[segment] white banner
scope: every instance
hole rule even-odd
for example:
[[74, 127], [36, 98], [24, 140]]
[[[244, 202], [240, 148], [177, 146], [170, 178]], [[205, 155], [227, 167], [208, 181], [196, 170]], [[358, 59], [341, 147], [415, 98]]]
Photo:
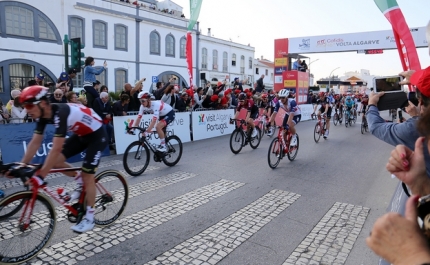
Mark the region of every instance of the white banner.
[[[319, 36], [314, 36], [295, 38], [288, 38], [289, 42], [288, 49], [288, 53], [315, 53], [330, 52], [353, 51], [372, 49], [397, 49], [392, 29], [391, 30], [377, 31], [342, 34]], [[419, 27], [417, 28], [411, 28], [410, 30], [415, 43], [416, 47], [427, 47], [428, 45], [426, 38], [426, 27]]]
[[192, 112], [191, 118], [192, 122], [193, 141], [215, 137], [225, 135], [232, 133], [235, 128], [235, 125], [229, 123], [229, 119], [234, 117], [234, 109], [229, 109], [227, 110], [218, 110], [198, 111]]
[[302, 117], [301, 118], [302, 121], [310, 120], [311, 119], [311, 115], [313, 112], [313, 105], [311, 104], [302, 104], [298, 106], [300, 107]]
[[[132, 116], [114, 116], [113, 119], [115, 136], [116, 154], [123, 154], [130, 143], [139, 139], [137, 135], [131, 135], [126, 133], [126, 128], [137, 119], [137, 114]], [[190, 112], [176, 112], [175, 115], [175, 119], [167, 128], [167, 136], [176, 135], [180, 138], [182, 143], [189, 142], [191, 141], [190, 134]], [[151, 113], [147, 115], [143, 115], [140, 123], [139, 127], [145, 128], [149, 126], [150, 123], [153, 116]], [[159, 145], [160, 142], [157, 134], [150, 135], [149, 141], [154, 144]], [[135, 127], [134, 123], [131, 127]]]

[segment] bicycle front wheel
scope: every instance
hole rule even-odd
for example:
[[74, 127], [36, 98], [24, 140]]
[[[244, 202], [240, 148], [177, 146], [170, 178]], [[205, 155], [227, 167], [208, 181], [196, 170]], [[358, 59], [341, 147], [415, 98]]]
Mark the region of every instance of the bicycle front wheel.
[[230, 139], [230, 147], [231, 151], [235, 154], [238, 154], [241, 150], [243, 146], [244, 141], [244, 137], [243, 132], [239, 129], [235, 129], [232, 133]]
[[179, 161], [182, 155], [183, 147], [182, 148], [182, 143], [179, 137], [175, 135], [173, 135], [166, 138], [166, 143], [167, 151], [165, 155], [162, 159], [165, 165], [169, 166], [173, 166], [177, 164]]
[[283, 154], [283, 149], [281, 143], [280, 143], [278, 138], [274, 138], [271, 143], [269, 147], [268, 154], [268, 163], [270, 168], [275, 169], [278, 165], [280, 161]]
[[262, 135], [261, 131], [259, 127], [255, 127], [256, 131], [257, 129], [257, 133], [256, 137], [252, 138], [251, 137], [250, 144], [250, 145], [252, 149], [256, 149], [259, 145], [261, 141], [261, 135]]
[[336, 112], [334, 115], [333, 122], [336, 127], [339, 119], [339, 116]]
[[319, 123], [318, 122], [315, 126], [314, 133], [314, 139], [317, 144], [320, 139], [321, 135], [321, 131], [322, 129]]
[[[48, 197], [40, 193], [37, 194], [33, 207], [31, 208], [33, 191], [22, 191], [10, 195], [0, 202], [0, 209], [10, 213], [5, 215], [0, 221], [0, 264], [20, 264], [35, 257], [44, 247], [48, 245], [56, 226], [56, 218], [55, 209]], [[22, 221], [20, 221], [21, 217], [29, 213], [31, 209], [32, 211], [30, 224], [26, 224]], [[23, 207], [17, 208], [16, 205], [20, 204], [24, 202]]]
[[[296, 157], [298, 153], [299, 147], [299, 138], [297, 133], [294, 135], [296, 135], [297, 143], [296, 141], [297, 145], [293, 146], [289, 146], [289, 152], [287, 154], [288, 159], [291, 161], [293, 161]], [[291, 137], [290, 140], [291, 142]]]
[[115, 170], [107, 170], [102, 172], [95, 177], [96, 192], [95, 209], [95, 224], [99, 226], [106, 226], [111, 224], [120, 217], [126, 206], [128, 200], [129, 192], [128, 185], [123, 175], [119, 172]]
[[123, 155], [123, 162], [125, 171], [132, 176], [139, 176], [145, 171], [149, 164], [150, 156], [149, 150], [146, 144], [139, 141], [135, 141], [130, 144], [126, 149]]

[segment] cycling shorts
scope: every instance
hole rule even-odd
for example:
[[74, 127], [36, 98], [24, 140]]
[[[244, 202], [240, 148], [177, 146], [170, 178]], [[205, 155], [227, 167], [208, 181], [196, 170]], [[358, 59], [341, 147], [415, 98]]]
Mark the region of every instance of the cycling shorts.
[[174, 110], [169, 111], [166, 115], [162, 116], [160, 116], [159, 120], [164, 122], [166, 126], [172, 122], [175, 118], [175, 114]]
[[79, 136], [73, 133], [69, 138], [67, 138], [62, 149], [62, 153], [67, 159], [81, 153], [85, 151], [83, 159], [82, 170], [83, 172], [91, 174], [95, 174], [95, 173], [100, 162], [101, 154], [106, 148], [108, 144], [108, 138], [107, 133], [104, 126], [91, 133], [83, 136]]
[[[328, 107], [327, 114], [327, 119], [330, 119], [331, 117], [332, 107], [330, 107], [332, 106]], [[326, 106], [321, 106], [321, 108], [319, 110], [322, 115], [325, 111]]]
[[[301, 114], [297, 114], [299, 115], [295, 115], [293, 118], [293, 122], [294, 124], [298, 124], [301, 120]], [[284, 117], [282, 126], [283, 126], [284, 129], [286, 124], [287, 125], [288, 120], [289, 116], [289, 115], [286, 114]]]

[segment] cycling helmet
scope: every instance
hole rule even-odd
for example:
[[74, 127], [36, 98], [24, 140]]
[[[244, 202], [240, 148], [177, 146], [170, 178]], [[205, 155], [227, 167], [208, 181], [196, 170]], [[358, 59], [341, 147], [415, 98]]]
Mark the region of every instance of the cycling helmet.
[[325, 93], [324, 92], [320, 92], [319, 95], [320, 97], [324, 97], [325, 95]]
[[238, 95], [238, 100], [246, 100], [247, 99], [247, 95], [243, 92]]
[[138, 98], [141, 99], [151, 99], [152, 97], [151, 93], [150, 93], [147, 91], [142, 91], [138, 94]]
[[31, 86], [24, 89], [21, 94], [20, 97], [20, 102], [21, 104], [26, 103], [31, 103], [35, 104], [39, 103], [39, 101], [44, 99], [47, 100], [47, 94], [48, 90], [46, 87], [40, 86], [34, 85], [36, 86]]
[[279, 98], [288, 97], [290, 93], [289, 90], [285, 89], [283, 89], [278, 92], [278, 96]]
[[338, 100], [339, 100], [339, 95], [335, 95], [335, 99]]
[[352, 100], [353, 99], [349, 96], [347, 96], [346, 99], [348, 101]]
[[264, 92], [261, 96], [262, 99], [268, 98], [268, 95], [265, 93]]

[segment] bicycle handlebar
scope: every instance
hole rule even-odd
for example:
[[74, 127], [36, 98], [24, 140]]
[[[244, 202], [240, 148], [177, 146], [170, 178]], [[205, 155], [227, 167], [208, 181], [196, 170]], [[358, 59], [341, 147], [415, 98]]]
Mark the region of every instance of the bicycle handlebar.
[[23, 182], [24, 183], [36, 173], [36, 171], [40, 169], [44, 165], [40, 164], [28, 164], [17, 162], [13, 163], [12, 163], [0, 165], [0, 174], [5, 175], [3, 174], [8, 173], [8, 176], [16, 178], [20, 178]]
[[238, 121], [242, 124], [246, 123], [247, 122], [243, 119], [231, 119], [230, 117], [230, 123], [235, 122], [233, 121]]

